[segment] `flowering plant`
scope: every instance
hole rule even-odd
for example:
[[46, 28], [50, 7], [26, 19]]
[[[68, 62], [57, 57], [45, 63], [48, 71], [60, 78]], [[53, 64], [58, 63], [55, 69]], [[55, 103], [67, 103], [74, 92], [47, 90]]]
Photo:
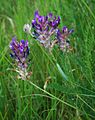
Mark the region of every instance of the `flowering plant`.
[[[60, 49], [63, 51], [65, 51], [69, 49], [70, 47], [70, 41], [68, 41], [68, 36], [73, 32], [72, 28], [71, 30], [67, 30], [69, 29], [65, 26], [63, 28], [61, 32], [60, 29], [58, 27], [60, 23], [60, 19], [61, 20], [59, 16], [57, 17], [55, 16], [51, 13], [50, 12], [47, 16], [43, 16], [39, 15], [39, 12], [37, 11], [35, 11], [34, 15], [34, 19], [33, 19], [31, 24], [25, 24], [24, 27], [24, 31], [29, 34], [33, 37], [40, 42], [40, 44], [44, 46], [44, 47], [49, 49], [50, 51], [56, 43], [57, 44], [58, 44]], [[53, 36], [55, 37], [52, 37]]]
[[[60, 23], [60, 19], [61, 20], [59, 16], [57, 17], [55, 16], [51, 13], [50, 13], [46, 16], [41, 16], [38, 11], [35, 11], [34, 18], [35, 19], [33, 19], [31, 24], [25, 24], [23, 29], [24, 29], [25, 32], [29, 34], [34, 38], [35, 38], [35, 40], [39, 41], [40, 44], [46, 48], [51, 52], [51, 51], [55, 44], [57, 44], [59, 46], [60, 50], [64, 51], [68, 51], [70, 48], [70, 41], [68, 40], [68, 36], [73, 32], [72, 28], [70, 31], [65, 25], [61, 31], [58, 27]], [[13, 38], [12, 39], [12, 40], [10, 44], [10, 48], [12, 51], [11, 56], [15, 61], [17, 67], [16, 68], [16, 72], [18, 72], [19, 73], [18, 78], [20, 78], [24, 80], [29, 77], [30, 77], [31, 73], [30, 75], [27, 71], [28, 63], [27, 58], [29, 54], [29, 50], [28, 41], [22, 40], [19, 42], [17, 41], [15, 37]]]
[[12, 51], [10, 54], [11, 57], [15, 60], [16, 68], [16, 72], [20, 73], [19, 74], [18, 78], [22, 78], [23, 80], [27, 78], [25, 77], [28, 77], [27, 66], [28, 68], [27, 60], [27, 56], [28, 58], [29, 52], [28, 41], [26, 40], [27, 41], [23, 40], [22, 40], [19, 42], [17, 41], [15, 37], [13, 38], [12, 39], [12, 40], [10, 44], [10, 48]]

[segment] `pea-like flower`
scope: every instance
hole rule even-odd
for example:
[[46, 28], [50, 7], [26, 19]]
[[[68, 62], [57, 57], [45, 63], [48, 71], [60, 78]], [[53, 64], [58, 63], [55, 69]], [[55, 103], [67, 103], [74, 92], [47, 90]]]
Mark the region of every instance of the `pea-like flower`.
[[17, 41], [15, 37], [13, 38], [12, 39], [12, 40], [10, 44], [10, 49], [12, 50], [11, 54], [10, 54], [13, 59], [15, 60], [16, 66], [16, 72], [20, 73], [19, 74], [19, 76], [18, 77], [23, 79], [27, 79], [25, 78], [28, 77], [28, 72], [27, 71], [28, 63], [27, 65], [28, 60], [27, 62], [27, 58], [29, 54], [29, 53], [28, 41], [26, 40], [27, 41], [23, 40], [22, 40], [19, 42]]
[[51, 53], [52, 49], [55, 45], [55, 44], [59, 45], [60, 49], [63, 51], [67, 51], [71, 48], [70, 46], [70, 42], [68, 38], [69, 36], [73, 31], [74, 30], [68, 30], [68, 29], [65, 25], [62, 30], [58, 29], [58, 27], [60, 23], [60, 19], [59, 15], [58, 17], [55, 16], [51, 13], [50, 13], [46, 16], [41, 16], [38, 11], [35, 11], [34, 15], [34, 19], [32, 20], [32, 24], [25, 24], [24, 27], [24, 31], [29, 34], [41, 43], [41, 45], [42, 45], [46, 48], [48, 48]]
[[69, 30], [68, 29], [65, 25], [62, 30], [61, 32], [59, 28], [57, 31], [57, 38], [59, 46], [62, 51], [68, 51], [71, 47], [70, 46], [70, 42], [68, 38], [71, 33], [72, 35], [72, 33], [74, 30], [73, 29]]
[[[54, 14], [50, 13], [46, 16], [42, 16], [38, 14], [40, 13], [37, 11], [35, 11], [34, 15], [34, 19], [32, 20], [32, 24], [30, 25], [28, 24], [24, 25], [24, 31], [29, 33], [30, 34], [37, 40], [46, 48], [50, 48], [50, 47], [52, 43], [52, 35], [54, 35], [57, 28], [60, 23], [60, 19], [59, 15], [58, 17], [52, 15]], [[30, 29], [31, 27], [33, 32], [30, 32]]]
[[40, 41], [40, 42], [45, 48], [49, 48], [52, 43], [51, 36], [55, 33], [56, 29], [60, 23], [60, 18], [58, 15], [57, 19], [55, 15], [54, 17], [52, 13], [50, 13], [46, 16], [40, 16], [38, 12], [39, 11], [36, 11], [34, 17], [34, 19], [32, 21], [32, 27], [34, 30], [33, 34], [35, 38], [39, 41]]

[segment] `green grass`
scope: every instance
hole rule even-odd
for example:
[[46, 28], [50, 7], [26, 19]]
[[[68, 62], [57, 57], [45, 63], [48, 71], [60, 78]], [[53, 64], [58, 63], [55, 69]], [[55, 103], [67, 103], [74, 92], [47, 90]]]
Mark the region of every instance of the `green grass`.
[[[93, 0], [49, 0], [1, 0], [0, 3], [0, 120], [95, 120], [95, 1]], [[35, 10], [39, 10], [42, 15], [46, 15], [48, 12], [52, 12], [56, 15], [61, 15], [61, 22], [60, 29], [64, 25], [66, 25], [70, 28], [74, 28], [75, 32], [70, 38], [74, 51], [67, 53], [61, 53], [56, 47], [53, 51], [53, 54], [50, 54], [29, 36], [23, 32], [23, 25], [26, 23], [30, 23], [33, 18], [34, 12]], [[30, 44], [30, 57], [31, 61], [29, 65], [29, 71], [33, 72], [31, 76], [30, 80], [23, 81], [16, 78], [16, 73], [12, 70], [14, 67], [12, 63], [12, 60], [9, 55], [10, 51], [9, 48], [9, 44], [13, 36], [17, 36], [18, 40], [24, 39], [28, 39]], [[50, 80], [45, 91], [43, 88], [44, 85], [49, 76]], [[31, 44], [33, 40], [33, 44]]]

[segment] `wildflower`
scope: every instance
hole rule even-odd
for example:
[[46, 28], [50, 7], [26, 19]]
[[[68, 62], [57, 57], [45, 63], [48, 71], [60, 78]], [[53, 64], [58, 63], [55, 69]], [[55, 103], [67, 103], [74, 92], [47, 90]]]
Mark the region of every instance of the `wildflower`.
[[12, 51], [11, 55], [10, 53], [11, 56], [15, 61], [17, 68], [16, 67], [16, 72], [20, 73], [19, 74], [18, 78], [22, 78], [23, 80], [26, 79], [27, 75], [28, 76], [27, 68], [28, 66], [27, 62], [27, 58], [29, 54], [29, 53], [28, 41], [26, 40], [27, 41], [23, 40], [22, 40], [19, 42], [17, 41], [15, 37], [13, 38], [12, 39], [12, 40], [10, 44], [10, 48]]
[[32, 26], [33, 32], [32, 33], [33, 37], [41, 43], [45, 48], [49, 48], [52, 43], [51, 37], [55, 32], [57, 28], [60, 23], [60, 17], [59, 16], [57, 17], [52, 15], [54, 14], [50, 13], [46, 16], [42, 16], [38, 14], [40, 13], [37, 11], [35, 11], [34, 15], [34, 19], [32, 21]]
[[68, 51], [70, 48], [70, 42], [68, 38], [69, 35], [73, 33], [71, 32], [75, 31], [73, 29], [69, 30], [68, 29], [65, 25], [62, 30], [61, 32], [58, 28], [57, 33], [57, 38], [59, 46], [62, 51]]
[[60, 19], [59, 15], [58, 17], [55, 16], [51, 13], [50, 13], [46, 16], [41, 16], [38, 11], [35, 11], [34, 15], [34, 19], [32, 20], [32, 24], [25, 24], [24, 27], [24, 31], [28, 33], [34, 38], [38, 41], [40, 42], [40, 44], [46, 48], [48, 48], [49, 52], [51, 52], [53, 47], [55, 46], [55, 44], [59, 45], [60, 49], [63, 51], [68, 51], [70, 48], [70, 42], [68, 38], [69, 36], [73, 31], [74, 30], [68, 30], [68, 29], [65, 25], [63, 28], [61, 32], [58, 28], [58, 27], [60, 23]]

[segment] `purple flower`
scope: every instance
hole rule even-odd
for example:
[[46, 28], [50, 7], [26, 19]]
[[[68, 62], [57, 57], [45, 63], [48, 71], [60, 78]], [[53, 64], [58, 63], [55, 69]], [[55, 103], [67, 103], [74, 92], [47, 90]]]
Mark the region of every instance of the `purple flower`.
[[42, 16], [38, 14], [40, 13], [37, 11], [35, 11], [34, 18], [32, 21], [32, 27], [34, 30], [33, 34], [32, 32], [33, 35], [36, 39], [37, 40], [46, 48], [49, 48], [51, 43], [51, 37], [55, 32], [57, 28], [60, 23], [60, 17], [59, 16], [57, 17], [52, 15], [54, 14], [50, 13], [46, 16]]
[[[52, 27], [56, 29], [57, 27], [60, 23], [60, 17], [58, 16], [57, 20], [55, 16], [54, 17], [54, 18], [50, 20], [48, 24]], [[52, 18], [51, 16], [50, 18]], [[49, 16], [50, 16], [50, 15], [49, 14]]]
[[29, 53], [28, 41], [26, 40], [27, 41], [23, 40], [22, 40], [19, 42], [17, 41], [15, 37], [13, 38], [12, 39], [12, 40], [10, 44], [10, 48], [12, 51], [12, 53], [10, 54], [12, 58], [14, 58], [19, 68], [20, 67], [23, 69], [27, 67], [26, 58], [28, 57]]
[[32, 20], [32, 24], [28, 25], [30, 24], [26, 24], [24, 27], [24, 31], [28, 32], [31, 36], [40, 42], [44, 47], [49, 49], [49, 51], [51, 51], [55, 44], [59, 44], [61, 50], [64, 50], [62, 51], [69, 49], [70, 47], [70, 41], [68, 39], [69, 35], [73, 32], [72, 28], [71, 30], [67, 30], [69, 29], [65, 26], [63, 27], [61, 31], [58, 28], [58, 27], [60, 23], [60, 16], [56, 17], [58, 16], [55, 16], [51, 13], [49, 13], [49, 14], [45, 16], [41, 16], [38, 11], [35, 11], [34, 15], [34, 19]]
[[25, 80], [29, 78], [31, 74], [31, 72], [28, 73], [27, 70], [28, 64], [26, 63], [30, 61], [27, 61], [27, 56], [28, 58], [29, 52], [28, 41], [26, 40], [27, 41], [23, 40], [22, 40], [19, 42], [17, 41], [15, 37], [13, 38], [12, 39], [12, 40], [9, 47], [10, 47], [11, 51], [12, 51], [10, 55], [11, 55], [11, 56], [15, 61], [16, 65], [15, 63], [16, 67], [15, 71], [18, 73], [18, 80], [19, 78]]
[[70, 46], [70, 40], [69, 42], [68, 38], [71, 33], [73, 33], [74, 30], [73, 29], [69, 30], [68, 29], [65, 25], [62, 29], [62, 30], [61, 32], [58, 28], [57, 33], [57, 38], [59, 45], [60, 49], [63, 51], [69, 50]]

